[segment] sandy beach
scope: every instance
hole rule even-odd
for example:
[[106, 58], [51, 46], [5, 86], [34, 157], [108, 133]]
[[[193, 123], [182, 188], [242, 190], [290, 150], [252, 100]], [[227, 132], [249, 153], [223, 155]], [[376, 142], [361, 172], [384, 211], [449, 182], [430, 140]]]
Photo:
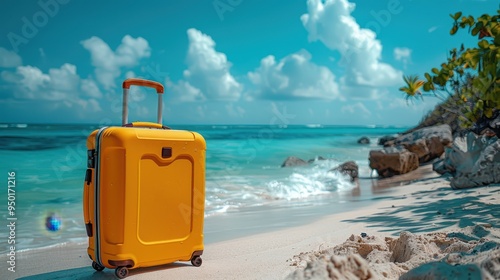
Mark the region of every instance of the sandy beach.
[[[500, 186], [496, 185], [466, 190], [451, 190], [448, 180], [431, 171], [430, 166], [424, 166], [412, 173], [386, 180], [378, 180], [373, 187], [382, 188], [386, 185], [398, 185], [385, 195], [377, 197], [376, 203], [346, 213], [330, 215], [319, 220], [299, 226], [215, 243], [206, 244], [202, 267], [194, 267], [189, 263], [175, 263], [157, 267], [131, 270], [128, 279], [286, 279], [309, 279], [314, 276], [320, 280], [322, 275], [328, 275], [328, 263], [345, 263], [337, 267], [344, 270], [344, 276], [349, 274], [349, 262], [356, 261], [356, 257], [332, 260], [330, 254], [334, 252], [354, 252], [363, 255], [362, 249], [369, 248], [369, 252], [380, 251], [387, 256], [390, 252], [384, 252], [384, 244], [407, 242], [403, 247], [410, 246], [411, 239], [399, 239], [401, 232], [409, 232], [414, 235], [434, 234], [434, 239], [439, 237], [441, 244], [451, 244], [457, 241], [469, 241], [469, 249], [475, 245], [489, 242], [491, 248], [483, 249], [489, 252], [497, 252], [500, 241]], [[102, 273], [94, 271], [86, 254], [86, 244], [79, 244], [32, 250], [16, 254], [16, 273], [8, 272], [6, 265], [6, 256], [0, 257], [4, 267], [0, 273], [0, 279], [115, 279], [114, 270], [105, 269]], [[390, 279], [398, 279], [401, 274], [420, 264], [414, 259], [405, 265], [390, 263], [365, 252], [365, 256], [354, 270], [365, 269], [375, 280], [382, 275]], [[446, 256], [447, 252], [432, 252], [423, 250], [418, 259], [422, 262], [437, 261]], [[366, 255], [371, 256], [373, 263], [366, 267]], [[471, 254], [471, 262], [484, 260], [473, 256], [475, 254]], [[319, 258], [324, 265], [313, 262]], [[493, 266], [493, 271], [499, 272], [500, 268]], [[366, 244], [362, 246], [353, 246], [353, 243]], [[478, 234], [478, 229], [477, 224], [483, 230]], [[499, 265], [497, 253], [495, 264]], [[432, 253], [432, 257], [425, 256]]]

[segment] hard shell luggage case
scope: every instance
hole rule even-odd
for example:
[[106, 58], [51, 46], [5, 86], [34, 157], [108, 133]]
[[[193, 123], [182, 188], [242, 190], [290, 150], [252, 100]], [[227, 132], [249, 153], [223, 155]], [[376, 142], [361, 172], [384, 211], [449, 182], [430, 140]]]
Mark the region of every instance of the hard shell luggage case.
[[[128, 79], [123, 82], [123, 104], [122, 127], [104, 127], [91, 133], [87, 140], [88, 158], [83, 197], [83, 211], [89, 243], [87, 251], [94, 269], [100, 271], [105, 268], [115, 268], [116, 277], [123, 278], [128, 275], [128, 269], [159, 265], [179, 261], [190, 261], [195, 266], [200, 266], [202, 262], [201, 257], [204, 248], [203, 241], [204, 208], [205, 196], [205, 159], [206, 143], [202, 136], [196, 132], [173, 130], [161, 125], [163, 85], [155, 82], [138, 79]], [[154, 87], [158, 94], [158, 123], [147, 123], [143, 122], [127, 124], [127, 106], [128, 92], [131, 85]]]

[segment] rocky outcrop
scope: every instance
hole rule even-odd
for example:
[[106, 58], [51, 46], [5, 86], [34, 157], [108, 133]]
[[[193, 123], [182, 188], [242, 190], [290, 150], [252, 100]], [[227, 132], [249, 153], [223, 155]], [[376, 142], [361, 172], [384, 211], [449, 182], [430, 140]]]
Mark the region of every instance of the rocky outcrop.
[[289, 156], [291, 157], [286, 158], [284, 162], [282, 163], [281, 167], [289, 167], [307, 165], [308, 163], [304, 160], [293, 156]]
[[351, 182], [354, 182], [358, 177], [358, 172], [359, 168], [357, 164], [353, 161], [349, 161], [342, 164], [337, 167], [330, 170], [330, 172], [338, 172], [342, 174], [347, 175], [351, 178]]
[[400, 145], [409, 151], [415, 153], [418, 157], [420, 163], [428, 162], [441, 156], [444, 152], [444, 147], [449, 145], [453, 142], [451, 127], [447, 124], [436, 126], [423, 128], [401, 136], [391, 141], [393, 145]]
[[378, 144], [378, 145], [385, 146], [385, 145], [387, 142], [395, 140], [397, 137], [389, 135], [385, 136], [384, 136], [380, 138], [379, 137]]
[[370, 144], [370, 139], [368, 137], [364, 136], [365, 137], [360, 137], [362, 138], [358, 139], [357, 143], [360, 144]]
[[433, 164], [433, 170], [441, 174], [448, 173], [453, 175], [450, 184], [452, 188], [457, 189], [469, 188], [486, 185], [494, 183], [500, 183], [500, 140], [495, 136], [491, 137], [486, 135], [478, 136], [471, 132], [465, 137], [456, 139], [451, 147], [446, 150], [444, 159]]
[[500, 109], [496, 109], [498, 110], [495, 110], [490, 118], [483, 116], [474, 124], [471, 130], [475, 133], [479, 135], [486, 135], [495, 136], [495, 135], [500, 138]]
[[382, 150], [374, 150], [370, 151], [369, 158], [369, 167], [376, 170], [380, 177], [384, 178], [407, 173], [414, 170], [418, 168], [419, 164], [418, 158], [416, 154], [409, 151], [405, 149], [393, 147], [386, 147]]

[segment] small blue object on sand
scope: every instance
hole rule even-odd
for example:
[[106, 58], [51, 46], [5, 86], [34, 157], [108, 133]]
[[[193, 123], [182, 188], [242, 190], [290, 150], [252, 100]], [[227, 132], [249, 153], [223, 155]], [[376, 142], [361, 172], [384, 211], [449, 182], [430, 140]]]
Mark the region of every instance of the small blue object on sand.
[[61, 224], [61, 219], [54, 214], [52, 212], [46, 219], [46, 228], [50, 231], [57, 231], [61, 228], [62, 222]]

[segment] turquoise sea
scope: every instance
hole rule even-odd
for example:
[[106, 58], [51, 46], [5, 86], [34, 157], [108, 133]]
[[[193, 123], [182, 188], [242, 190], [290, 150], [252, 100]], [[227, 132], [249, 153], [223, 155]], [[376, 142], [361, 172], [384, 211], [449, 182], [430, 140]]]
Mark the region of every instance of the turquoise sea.
[[[369, 150], [381, 148], [376, 144], [379, 137], [396, 134], [405, 131], [408, 127], [295, 125], [283, 126], [255, 125], [171, 125], [172, 129], [196, 131], [205, 137], [207, 145], [205, 242], [215, 242], [248, 234], [299, 224], [321, 216], [358, 207], [358, 201], [370, 202], [381, 193], [369, 178], [368, 156]], [[99, 126], [95, 125], [13, 124], [0, 124], [0, 180], [3, 194], [0, 200], [0, 213], [3, 223], [8, 225], [8, 217], [16, 217], [16, 250], [25, 250], [65, 243], [86, 242], [86, 237], [82, 214], [82, 190], [86, 167], [86, 137]], [[360, 166], [360, 184], [352, 184], [344, 177], [329, 170], [348, 160], [354, 160]], [[307, 166], [287, 168], [279, 167], [288, 156], [295, 156], [307, 160], [321, 156], [328, 160], [316, 160]], [[8, 172], [15, 172], [15, 206], [13, 216], [8, 211]], [[53, 232], [46, 229], [46, 218], [53, 214], [61, 218], [62, 226], [60, 230]], [[0, 241], [0, 253], [7, 252], [8, 231], [6, 226], [2, 226]], [[371, 144], [361, 146], [356, 140], [365, 135], [371, 140]]]

